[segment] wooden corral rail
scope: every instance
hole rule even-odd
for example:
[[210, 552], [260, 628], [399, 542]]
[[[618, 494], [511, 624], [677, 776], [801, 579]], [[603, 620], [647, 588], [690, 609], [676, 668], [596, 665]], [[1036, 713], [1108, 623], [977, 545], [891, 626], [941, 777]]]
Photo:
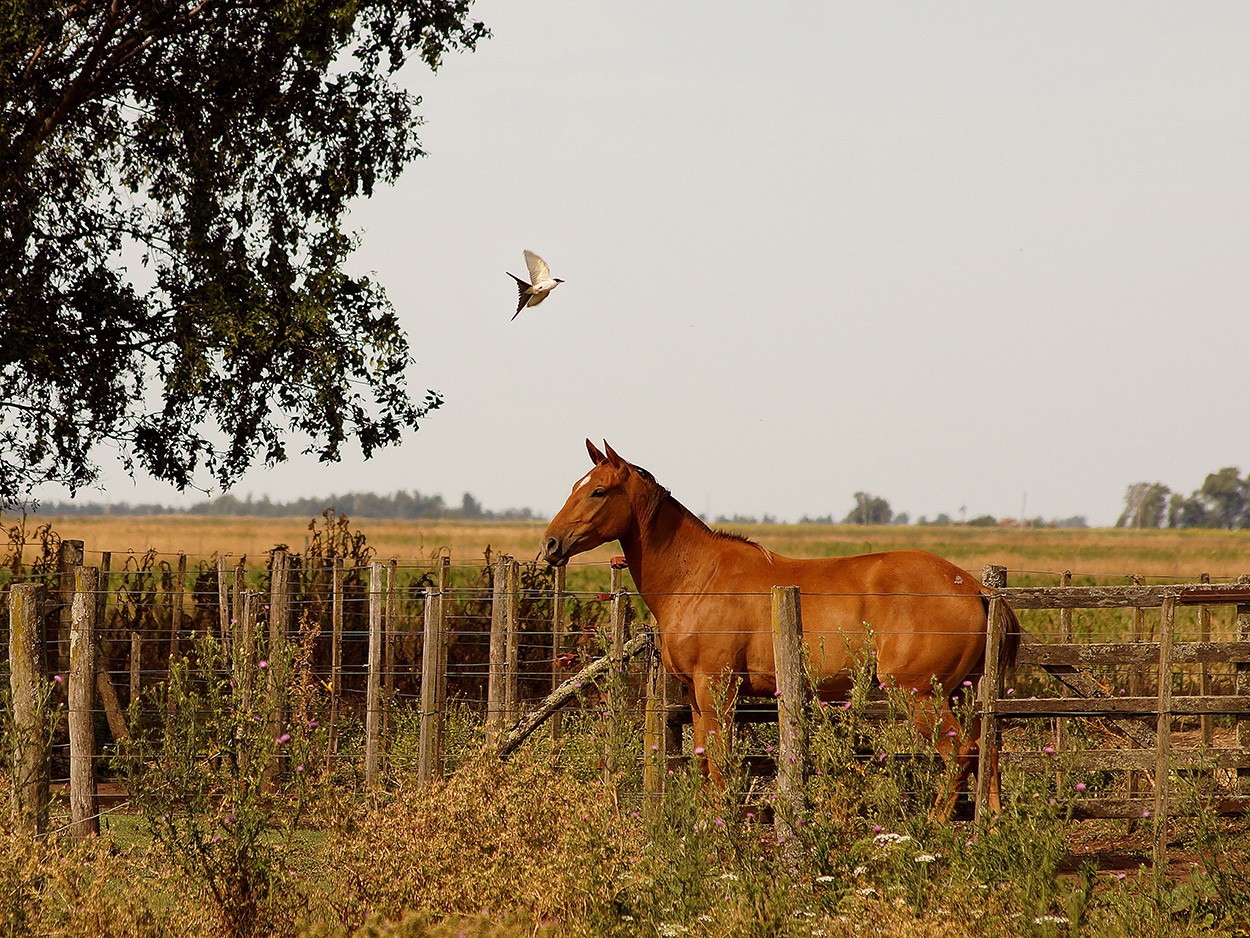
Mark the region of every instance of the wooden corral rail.
[[[1095, 643], [1047, 642], [1025, 632], [1016, 666], [1044, 668], [1071, 688], [1067, 674], [1095, 667], [1121, 666], [1155, 673], [1158, 691], [1150, 697], [1139, 693], [1140, 681], [1130, 682], [1137, 693], [1115, 697], [1092, 681], [1094, 693], [1023, 699], [1002, 695], [996, 655], [988, 655], [986, 676], [982, 684], [982, 754], [998, 744], [1000, 720], [1086, 717], [1116, 720], [1135, 729], [1131, 736], [1141, 742], [1140, 723], [1153, 722], [1153, 747], [1106, 750], [1001, 752], [1003, 761], [1033, 771], [1137, 771], [1152, 776], [1153, 792], [1145, 797], [1118, 798], [1081, 798], [1076, 802], [1075, 817], [1151, 819], [1153, 827], [1156, 861], [1164, 859], [1169, 817], [1178, 810], [1172, 790], [1173, 773], [1179, 769], [1250, 770], [1250, 735], [1241, 718], [1250, 714], [1250, 582], [1221, 585], [1205, 583], [1155, 586], [1087, 587], [1007, 587], [1004, 567], [986, 567], [985, 583], [996, 588], [991, 603], [1005, 601], [1017, 610], [1130, 608], [1159, 610], [1159, 632], [1153, 640]], [[1181, 606], [1213, 607], [1236, 606], [1237, 641], [1175, 641], [1176, 609]], [[1175, 718], [1186, 715], [1230, 715], [1238, 718], [1237, 748], [1178, 748], [1172, 744]], [[1174, 666], [1213, 663], [1235, 664], [1236, 680], [1233, 694], [1210, 694], [1204, 670], [1201, 694], [1174, 694]], [[1250, 811], [1250, 796], [1231, 790], [1207, 803], [1202, 809], [1231, 813]], [[992, 649], [998, 644], [993, 611], [987, 619], [987, 640]], [[977, 815], [984, 816], [983, 785], [978, 784]], [[1209, 630], [1209, 616], [1201, 612], [1204, 629]]]

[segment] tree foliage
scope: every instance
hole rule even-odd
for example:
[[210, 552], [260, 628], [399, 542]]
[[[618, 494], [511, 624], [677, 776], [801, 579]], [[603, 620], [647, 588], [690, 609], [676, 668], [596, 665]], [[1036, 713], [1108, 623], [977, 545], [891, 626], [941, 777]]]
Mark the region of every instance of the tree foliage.
[[887, 499], [864, 492], [856, 492], [854, 496], [855, 500], [855, 506], [844, 519], [843, 524], [880, 525], [889, 524], [894, 516]]
[[357, 239], [343, 226], [349, 202], [392, 180], [422, 151], [416, 135], [419, 99], [396, 84], [396, 72], [412, 58], [436, 69], [447, 52], [474, 47], [487, 31], [468, 17], [469, 0], [9, 0], [0, 30], [0, 503], [22, 499], [38, 482], [57, 481], [76, 489], [99, 476], [93, 451], [104, 440], [117, 446], [125, 462], [184, 489], [205, 475], [226, 487], [256, 460], [281, 462], [292, 436], [323, 460], [336, 460], [349, 439], [366, 454], [391, 443], [441, 401], [437, 394], [409, 395], [404, 377], [413, 355], [379, 284], [343, 270]]
[[1117, 522], [1117, 527], [1155, 528], [1165, 525], [1170, 528], [1214, 528], [1237, 529], [1250, 527], [1250, 478], [1243, 478], [1238, 467], [1226, 467], [1207, 475], [1201, 487], [1187, 496], [1179, 492], [1173, 492], [1163, 483], [1133, 483], [1126, 488], [1125, 508]]

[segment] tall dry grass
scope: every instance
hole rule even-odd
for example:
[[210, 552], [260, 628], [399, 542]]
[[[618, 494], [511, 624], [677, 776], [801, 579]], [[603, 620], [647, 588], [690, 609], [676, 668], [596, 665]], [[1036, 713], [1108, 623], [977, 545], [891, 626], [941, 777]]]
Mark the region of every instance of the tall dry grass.
[[[779, 553], [799, 557], [839, 556], [892, 549], [926, 549], [978, 573], [985, 563], [1001, 564], [1038, 582], [1056, 581], [1064, 570], [1101, 579], [1132, 576], [1195, 578], [1204, 572], [1219, 580], [1250, 573], [1250, 531], [986, 528], [962, 526], [904, 526], [782, 525], [736, 525], [734, 529]], [[260, 559], [277, 544], [302, 552], [312, 519], [178, 516], [49, 517], [59, 536], [83, 540], [89, 563], [97, 561], [99, 551], [186, 553], [194, 560], [219, 553]], [[420, 564], [447, 552], [458, 563], [474, 563], [487, 549], [526, 560], [536, 557], [544, 523], [425, 520], [402, 521], [353, 517], [352, 525], [365, 533], [380, 559], [396, 558], [403, 564]], [[582, 560], [602, 563], [620, 550], [612, 543], [583, 555]], [[0, 521], [7, 528], [13, 520], [5, 515]]]

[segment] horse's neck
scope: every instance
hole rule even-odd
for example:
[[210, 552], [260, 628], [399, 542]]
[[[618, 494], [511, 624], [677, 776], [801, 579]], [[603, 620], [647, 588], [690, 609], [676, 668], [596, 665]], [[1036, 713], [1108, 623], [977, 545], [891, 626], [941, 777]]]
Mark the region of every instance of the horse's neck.
[[715, 536], [706, 525], [674, 499], [668, 497], [659, 506], [647, 523], [640, 521], [621, 543], [634, 582], [652, 611], [658, 615], [668, 597], [678, 596], [696, 590], [703, 581], [702, 568], [708, 561], [712, 541]]

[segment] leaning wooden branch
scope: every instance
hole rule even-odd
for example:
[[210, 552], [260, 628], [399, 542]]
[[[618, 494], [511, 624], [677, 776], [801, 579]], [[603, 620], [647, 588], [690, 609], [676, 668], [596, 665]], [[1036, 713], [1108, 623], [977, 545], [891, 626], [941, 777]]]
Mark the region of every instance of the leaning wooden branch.
[[[538, 708], [518, 721], [501, 739], [498, 751], [502, 758], [514, 751], [552, 714], [575, 696], [582, 687], [606, 672], [613, 663], [613, 655], [598, 659], [576, 674], [567, 679], [543, 701]], [[651, 632], [642, 632], [627, 643], [622, 650], [622, 660], [651, 651]]]

